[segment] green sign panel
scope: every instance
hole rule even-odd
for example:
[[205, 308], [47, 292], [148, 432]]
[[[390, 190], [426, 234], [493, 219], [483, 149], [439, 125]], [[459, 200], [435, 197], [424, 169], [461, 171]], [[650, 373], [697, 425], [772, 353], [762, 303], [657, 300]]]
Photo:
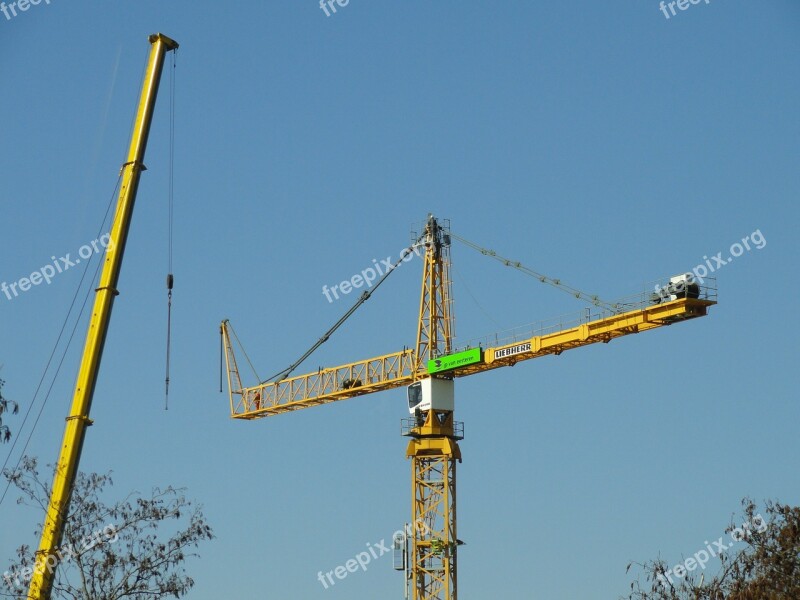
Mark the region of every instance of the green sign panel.
[[480, 348], [474, 348], [465, 351], [431, 360], [428, 361], [428, 370], [429, 374], [450, 370], [467, 365], [477, 363], [482, 361], [482, 353]]

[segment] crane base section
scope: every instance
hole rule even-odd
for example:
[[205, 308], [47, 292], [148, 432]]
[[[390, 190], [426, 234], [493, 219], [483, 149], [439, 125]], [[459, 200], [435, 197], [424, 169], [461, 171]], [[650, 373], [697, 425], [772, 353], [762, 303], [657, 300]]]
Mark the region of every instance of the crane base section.
[[412, 515], [410, 564], [411, 598], [415, 600], [457, 600], [457, 583], [456, 570], [458, 545], [456, 515], [456, 463], [461, 461], [461, 454], [457, 440], [463, 438], [463, 423], [458, 434], [452, 411], [439, 411], [431, 410], [420, 415], [421, 419], [413, 426], [404, 431], [411, 439], [406, 452], [412, 463]]

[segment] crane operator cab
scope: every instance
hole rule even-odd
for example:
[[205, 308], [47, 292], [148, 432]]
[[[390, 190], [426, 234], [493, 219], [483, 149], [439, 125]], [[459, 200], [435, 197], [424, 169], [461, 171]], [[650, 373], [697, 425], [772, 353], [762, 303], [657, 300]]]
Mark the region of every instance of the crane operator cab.
[[454, 411], [454, 381], [450, 379], [443, 379], [431, 377], [414, 383], [407, 387], [409, 412], [419, 419], [422, 414], [430, 410]]

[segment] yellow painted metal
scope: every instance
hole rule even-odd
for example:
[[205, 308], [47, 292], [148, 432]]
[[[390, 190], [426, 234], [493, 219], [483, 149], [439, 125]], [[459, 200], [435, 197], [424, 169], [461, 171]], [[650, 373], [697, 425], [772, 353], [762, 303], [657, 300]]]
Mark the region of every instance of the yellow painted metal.
[[454, 335], [451, 308], [451, 286], [449, 274], [450, 259], [449, 254], [449, 241], [445, 239], [449, 234], [433, 216], [429, 215], [425, 225], [423, 242], [426, 249], [422, 283], [415, 360], [415, 372], [424, 378], [428, 376], [426, 369], [427, 361], [452, 352], [452, 340]]
[[[716, 303], [716, 301], [684, 298], [661, 304], [657, 304], [591, 321], [569, 328], [484, 350], [484, 362], [455, 369], [452, 373], [455, 377], [461, 377], [505, 366], [512, 366], [518, 362], [551, 354], [558, 355], [564, 351], [589, 345], [600, 342], [607, 343], [616, 338], [673, 324], [697, 317], [706, 316], [708, 308]], [[529, 350], [522, 350], [519, 346], [531, 345]], [[519, 352], [504, 356], [509, 350]]]
[[110, 318], [122, 261], [141, 172], [145, 169], [143, 162], [165, 55], [179, 46], [176, 42], [161, 34], [155, 34], [149, 37], [151, 48], [127, 160], [122, 168], [121, 185], [99, 285], [96, 294], [70, 412], [67, 418], [62, 445], [55, 471], [50, 500], [47, 510], [28, 594], [29, 600], [49, 600], [51, 593], [54, 574], [58, 559], [56, 551], [61, 542], [71, 493], [78, 467], [87, 426], [92, 424], [89, 415]]
[[[413, 351], [408, 350], [334, 367], [272, 383], [242, 388], [230, 340], [225, 332], [232, 418], [252, 419], [270, 416], [407, 385], [420, 377]], [[519, 362], [600, 342], [606, 343], [616, 338], [706, 315], [708, 307], [715, 305], [715, 301], [684, 298], [665, 303], [648, 306], [513, 343], [484, 349], [484, 362], [461, 367], [448, 373], [454, 377], [462, 377], [506, 366], [511, 366]], [[530, 342], [530, 349], [502, 358], [494, 358], [498, 354], [526, 344]], [[222, 331], [227, 331], [225, 322]]]
[[[335, 367], [321, 369], [317, 372], [237, 390], [231, 387], [231, 408], [233, 418], [252, 419], [270, 416], [407, 385], [415, 381], [413, 351], [409, 349], [399, 352]], [[232, 350], [228, 350], [229, 381], [239, 381], [239, 376]]]
[[412, 471], [412, 517], [414, 526], [410, 530], [411, 540], [410, 575], [413, 600], [457, 600], [457, 558], [458, 548], [456, 506], [456, 463], [461, 461], [461, 455], [454, 430], [453, 412], [429, 410], [424, 423], [408, 432], [412, 438], [409, 442], [406, 454], [411, 459]]
[[[426, 247], [416, 345], [412, 349], [330, 368], [322, 368], [317, 372], [246, 388], [242, 386], [226, 321], [222, 325], [227, 365], [232, 417], [242, 419], [255, 419], [408, 385], [430, 376], [426, 369], [428, 360], [452, 353], [453, 323], [449, 250], [449, 231], [429, 215], [422, 242]], [[462, 438], [455, 426], [453, 411], [430, 410], [405, 434], [411, 437], [407, 449], [412, 468], [412, 536], [409, 566], [413, 600], [457, 600], [457, 559], [458, 547], [456, 509], [456, 463], [462, 460], [457, 440]], [[625, 313], [582, 318], [579, 324], [484, 349], [483, 360], [436, 376], [454, 378], [512, 365], [518, 362], [585, 346], [703, 316], [715, 300], [685, 298], [657, 304], [640, 303]]]
[[[224, 320], [220, 326], [220, 332], [224, 349], [225, 362], [228, 386], [229, 390], [242, 390], [242, 384], [235, 355], [230, 337], [229, 326], [229, 320]], [[231, 413], [235, 414], [236, 408], [233, 401], [234, 395], [232, 392], [230, 395], [231, 405]]]
[[[456, 463], [461, 457], [454, 430], [454, 415], [452, 411], [428, 410], [422, 425], [410, 429], [407, 456], [411, 458], [412, 477], [412, 529], [411, 554], [409, 563], [412, 594], [412, 600], [457, 600]], [[415, 375], [419, 378], [431, 377], [427, 371], [428, 361], [453, 352], [452, 342], [454, 334], [451, 293], [449, 232], [430, 214], [425, 225], [425, 255], [415, 356]]]

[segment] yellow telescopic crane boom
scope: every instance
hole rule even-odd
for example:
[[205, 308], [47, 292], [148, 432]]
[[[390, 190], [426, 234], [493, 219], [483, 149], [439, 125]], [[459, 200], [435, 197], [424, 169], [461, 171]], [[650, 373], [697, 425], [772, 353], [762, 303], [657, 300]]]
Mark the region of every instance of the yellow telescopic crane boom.
[[117, 285], [141, 173], [146, 168], [143, 162], [166, 52], [179, 48], [175, 41], [161, 34], [154, 34], [149, 37], [151, 48], [127, 159], [122, 167], [120, 190], [106, 254], [91, 316], [70, 412], [67, 418], [62, 445], [55, 471], [51, 495], [42, 530], [41, 539], [28, 592], [28, 600], [49, 600], [58, 559], [57, 549], [61, 542], [68, 513], [68, 506], [78, 468], [87, 425], [92, 425], [89, 415], [114, 300], [118, 294]]
[[484, 254], [536, 277], [602, 309], [567, 322], [560, 320], [552, 325], [529, 330], [505, 340], [493, 335], [490, 341], [455, 351], [450, 274], [450, 234], [448, 226], [429, 215], [423, 233], [415, 247], [425, 249], [416, 346], [398, 352], [251, 386], [243, 386], [233, 347], [234, 334], [227, 320], [222, 322], [221, 330], [230, 394], [231, 417], [239, 419], [258, 419], [407, 385], [410, 417], [403, 422], [402, 433], [410, 438], [406, 452], [412, 466], [412, 524], [407, 533], [411, 537], [408, 568], [413, 600], [457, 600], [457, 558], [459, 542], [456, 524], [456, 463], [462, 460], [458, 443], [463, 437], [463, 424], [454, 420], [454, 379], [581, 347], [705, 316], [710, 306], [716, 305], [716, 290], [711, 279], [700, 285], [688, 274], [672, 277], [656, 294], [647, 293], [614, 304], [571, 288], [462, 239], [468, 245]]

